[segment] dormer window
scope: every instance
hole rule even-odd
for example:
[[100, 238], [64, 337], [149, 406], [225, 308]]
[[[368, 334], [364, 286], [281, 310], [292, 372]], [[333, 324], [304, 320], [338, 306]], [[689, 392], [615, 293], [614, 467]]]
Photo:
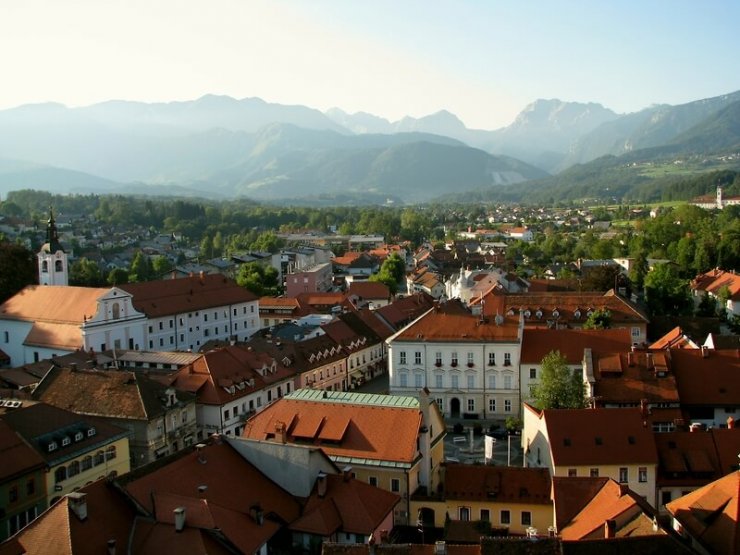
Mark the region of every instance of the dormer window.
[[536, 315], [536, 316], [538, 319], [542, 318], [543, 313], [542, 312], [541, 310], [537, 310]]
[[558, 318], [560, 314], [558, 310], [556, 308], [554, 311], [553, 309], [552, 315], [554, 318]]
[[573, 313], [574, 317], [574, 318], [579, 319], [581, 317], [581, 313], [580, 310], [577, 310]]
[[87, 436], [89, 437], [93, 437], [96, 433], [96, 429], [93, 427], [92, 427], [87, 430]]
[[527, 318], [529, 318], [531, 315], [531, 311], [529, 310], [525, 310], [524, 312], [524, 316]]
[[67, 436], [66, 436], [62, 438], [62, 447], [70, 445], [71, 441], [71, 439]]
[[47, 448], [48, 450], [48, 452], [52, 452], [56, 450], [58, 446], [58, 444], [54, 441], [53, 441], [49, 443]]
[[78, 431], [75, 435], [74, 439], [76, 442], [80, 441], [84, 439], [84, 435], [83, 433]]

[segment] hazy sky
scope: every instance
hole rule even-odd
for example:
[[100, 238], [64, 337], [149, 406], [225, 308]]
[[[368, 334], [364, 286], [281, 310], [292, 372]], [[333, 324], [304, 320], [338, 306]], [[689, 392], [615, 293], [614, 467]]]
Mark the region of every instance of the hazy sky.
[[186, 100], [212, 93], [314, 107], [323, 110], [335, 105], [349, 112], [366, 111], [395, 120], [405, 115], [420, 116], [446, 108], [456, 114], [470, 127], [491, 129], [508, 124], [525, 105], [539, 98], [598, 102], [618, 112], [635, 111], [654, 103], [675, 104], [740, 90], [740, 2], [732, 0], [593, 0], [571, 1], [545, 0], [307, 0], [301, 1], [201, 0], [7, 0], [0, 9], [0, 109], [49, 100], [77, 107], [113, 98], [148, 101]]

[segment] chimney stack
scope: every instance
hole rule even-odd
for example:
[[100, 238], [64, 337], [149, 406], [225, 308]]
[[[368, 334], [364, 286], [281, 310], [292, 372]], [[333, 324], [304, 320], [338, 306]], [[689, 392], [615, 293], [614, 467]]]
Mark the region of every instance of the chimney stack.
[[197, 489], [198, 489], [199, 496], [202, 498], [205, 498], [205, 495], [207, 491], [208, 487], [207, 485], [199, 485]]
[[202, 443], [200, 443], [195, 445], [197, 453], [198, 461], [201, 464], [205, 464], [207, 461], [205, 455], [205, 449], [206, 445]]
[[85, 521], [87, 518], [88, 512], [87, 508], [86, 493], [74, 492], [67, 495], [68, 500], [68, 504], [70, 508], [80, 521]]
[[76, 362], [73, 362], [69, 364], [69, 368], [71, 372], [76, 372], [78, 368], [78, 366]]
[[343, 475], [343, 479], [345, 482], [349, 482], [352, 477], [352, 467], [348, 465], [342, 469]]
[[262, 525], [264, 521], [264, 512], [259, 503], [250, 507], [250, 515], [258, 525]]
[[323, 471], [319, 473], [317, 479], [317, 493], [320, 498], [325, 497], [327, 490], [327, 475]]
[[611, 539], [615, 537], [616, 533], [616, 521], [613, 519], [607, 519], [604, 523], [604, 539]]
[[727, 428], [730, 429], [734, 429], [734, 425], [735, 421], [733, 417], [731, 416], [730, 415], [727, 419]]
[[115, 539], [111, 539], [107, 541], [107, 555], [116, 555], [116, 541]]
[[186, 517], [186, 509], [183, 507], [178, 507], [173, 511], [174, 515], [175, 531], [180, 533], [184, 529]]
[[646, 364], [646, 368], [650, 370], [654, 368], [654, 366], [653, 353], [649, 352], [646, 352], [645, 355]]
[[287, 432], [285, 423], [281, 421], [275, 422], [275, 437], [278, 442], [282, 444], [287, 444]]
[[702, 345], [701, 348], [701, 352], [702, 358], [709, 358], [709, 349], [706, 345]]

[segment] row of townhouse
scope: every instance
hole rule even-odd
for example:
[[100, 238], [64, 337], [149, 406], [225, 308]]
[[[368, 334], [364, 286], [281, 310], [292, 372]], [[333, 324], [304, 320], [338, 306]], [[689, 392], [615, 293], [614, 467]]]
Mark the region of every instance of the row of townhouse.
[[[539, 383], [541, 375], [541, 361], [550, 351], [561, 350], [572, 369], [580, 372], [584, 366], [586, 347], [605, 352], [619, 352], [646, 339], [647, 318], [627, 300], [613, 293], [540, 293], [500, 294], [492, 290], [486, 295], [472, 299], [469, 307], [456, 299], [438, 303], [435, 308], [387, 339], [389, 356], [390, 390], [399, 394], [411, 392], [422, 387], [427, 387], [439, 403], [444, 414], [454, 418], [470, 418], [491, 419], [521, 416], [521, 403], [531, 398], [532, 387]], [[589, 331], [581, 329], [589, 315], [597, 309], [608, 309], [614, 329]]]

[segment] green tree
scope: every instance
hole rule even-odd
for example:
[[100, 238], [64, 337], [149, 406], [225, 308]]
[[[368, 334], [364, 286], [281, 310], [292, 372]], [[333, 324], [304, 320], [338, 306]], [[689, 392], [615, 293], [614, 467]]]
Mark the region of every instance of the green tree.
[[37, 264], [35, 255], [28, 249], [21, 245], [4, 241], [0, 243], [0, 304], [14, 295], [26, 286], [37, 283]]
[[159, 277], [171, 271], [173, 267], [167, 256], [161, 255], [156, 257], [152, 263], [153, 272], [154, 276]]
[[601, 308], [591, 312], [587, 319], [583, 325], [583, 329], [608, 329], [611, 325], [611, 314], [609, 310], [605, 308]]
[[261, 233], [251, 245], [250, 248], [255, 251], [275, 253], [279, 251], [284, 245], [284, 241], [277, 237], [275, 233], [270, 231]]
[[542, 359], [541, 378], [540, 383], [534, 386], [532, 393], [535, 406], [540, 409], [586, 408], [586, 386], [579, 372], [573, 371], [568, 367], [566, 358], [558, 351], [551, 351]]
[[280, 288], [278, 282], [278, 273], [276, 269], [271, 266], [266, 267], [256, 262], [252, 262], [240, 265], [236, 277], [236, 281], [238, 285], [247, 289], [259, 296], [273, 296], [280, 293]]
[[660, 264], [648, 273], [645, 279], [645, 286], [646, 298], [649, 309], [653, 315], [688, 314], [693, 309], [688, 280], [682, 278], [678, 275], [678, 271], [672, 264]]
[[71, 265], [70, 270], [69, 279], [70, 285], [80, 286], [97, 287], [105, 285], [105, 280], [101, 269], [97, 262], [83, 257], [77, 260]]
[[107, 277], [106, 281], [109, 285], [114, 286], [125, 284], [129, 282], [129, 276], [128, 272], [124, 269], [120, 268], [113, 268], [109, 273]]
[[129, 280], [132, 282], [142, 282], [151, 280], [154, 276], [154, 272], [151, 260], [142, 251], [138, 251], [134, 257], [129, 274]]

